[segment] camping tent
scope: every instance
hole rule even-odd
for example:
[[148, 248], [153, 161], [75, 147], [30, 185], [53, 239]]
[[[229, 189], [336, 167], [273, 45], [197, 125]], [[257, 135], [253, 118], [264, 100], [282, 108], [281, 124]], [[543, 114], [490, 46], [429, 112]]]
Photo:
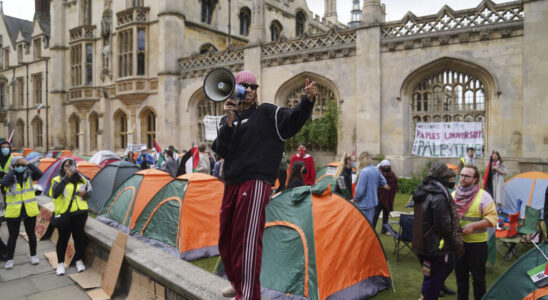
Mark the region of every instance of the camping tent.
[[114, 152], [106, 150], [101, 150], [93, 155], [89, 160], [89, 161], [98, 165], [102, 168], [107, 165], [115, 161], [119, 161], [120, 157], [115, 154]]
[[505, 182], [505, 198], [503, 206], [503, 209], [511, 211], [517, 211], [517, 200], [521, 199], [524, 204], [521, 208], [521, 219], [525, 216], [526, 205], [536, 209], [541, 210], [544, 208], [545, 192], [548, 186], [548, 173], [538, 172], [525, 172], [517, 175]]
[[98, 219], [131, 234], [183, 259], [191, 260], [203, 257], [218, 255], [217, 245], [219, 230], [219, 220], [218, 215], [221, 204], [224, 187], [222, 183], [213, 176], [199, 173], [186, 174], [174, 179], [164, 172], [150, 169], [137, 172], [127, 180], [113, 193], [104, 206]]
[[43, 157], [41, 153], [37, 152], [30, 152], [25, 156], [25, 160], [32, 164], [37, 165], [42, 157]]
[[116, 189], [127, 179], [140, 170], [135, 164], [123, 161], [116, 161], [106, 166], [97, 173], [91, 182], [92, 190], [93, 191], [91, 197], [87, 200], [88, 204], [89, 210], [95, 213], [99, 213], [102, 209], [105, 203]]
[[39, 160], [38, 168], [43, 172], [45, 172], [49, 166], [50, 166], [58, 160], [54, 158], [43, 158]]
[[[532, 279], [528, 274], [529, 271], [540, 265], [542, 265], [537, 272], [529, 272], [532, 273], [544, 273], [546, 260], [541, 252], [534, 247], [523, 255], [499, 277], [487, 292], [482, 299], [487, 300], [491, 299], [495, 300], [502, 299], [525, 299], [530, 300], [545, 299], [548, 294], [548, 285], [540, 288], [533, 283]], [[548, 244], [546, 242], [538, 245], [541, 250], [548, 256]], [[540, 275], [540, 278], [546, 278], [546, 276]]]
[[290, 189], [272, 198], [266, 208], [266, 221], [263, 239], [263, 250], [261, 276], [262, 294], [268, 298], [299, 299], [361, 299], [368, 298], [391, 285], [391, 278], [385, 254], [376, 234], [363, 214], [351, 203], [331, 192], [326, 183], [320, 183], [311, 187], [307, 186]]
[[36, 184], [40, 185], [43, 188], [44, 194], [47, 194], [50, 188], [51, 181], [54, 177], [58, 175], [63, 159], [67, 158], [71, 158], [75, 160], [75, 162], [79, 162], [84, 160], [80, 158], [75, 156], [66, 156], [59, 159], [49, 166], [44, 172], [41, 178], [37, 180]]
[[81, 161], [77, 163], [78, 170], [85, 176], [89, 179], [92, 180], [101, 169], [99, 166], [93, 163], [85, 161]]

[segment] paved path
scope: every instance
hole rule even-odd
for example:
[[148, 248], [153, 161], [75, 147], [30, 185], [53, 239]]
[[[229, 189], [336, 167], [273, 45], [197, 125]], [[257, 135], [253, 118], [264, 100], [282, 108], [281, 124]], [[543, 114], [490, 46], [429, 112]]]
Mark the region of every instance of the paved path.
[[[73, 300], [86, 299], [90, 299], [84, 291], [72, 280], [67, 276], [57, 276], [55, 272], [43, 254], [47, 252], [55, 252], [55, 244], [48, 240], [39, 241], [37, 247], [37, 255], [41, 262], [37, 265], [31, 265], [28, 243], [24, 239], [19, 236], [17, 242], [14, 258], [15, 265], [13, 269], [9, 270], [4, 269], [4, 262], [0, 262], [0, 300], [20, 300], [24, 299], [33, 300], [46, 300], [69, 299]], [[0, 235], [5, 244], [7, 243], [8, 235], [7, 226], [5, 221], [0, 229]], [[76, 273], [76, 268], [73, 266], [67, 268], [67, 274]], [[25, 228], [21, 225], [21, 232]]]

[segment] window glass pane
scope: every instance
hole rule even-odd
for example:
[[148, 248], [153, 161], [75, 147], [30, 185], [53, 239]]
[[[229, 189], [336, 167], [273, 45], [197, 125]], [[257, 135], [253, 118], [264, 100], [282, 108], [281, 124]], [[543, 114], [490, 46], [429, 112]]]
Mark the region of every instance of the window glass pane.
[[138, 32], [138, 50], [141, 51], [145, 50], [145, 31], [143, 29], [139, 29]]

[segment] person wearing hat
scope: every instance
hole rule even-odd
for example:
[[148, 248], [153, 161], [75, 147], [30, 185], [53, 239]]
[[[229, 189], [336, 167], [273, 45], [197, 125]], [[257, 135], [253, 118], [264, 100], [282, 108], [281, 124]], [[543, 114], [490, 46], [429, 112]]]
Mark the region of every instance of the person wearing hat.
[[8, 228], [9, 233], [5, 269], [12, 269], [14, 265], [14, 254], [21, 223], [24, 223], [25, 230], [29, 240], [30, 258], [31, 264], [35, 265], [40, 262], [36, 254], [37, 241], [35, 233], [36, 217], [39, 213], [39, 209], [36, 200], [33, 182], [42, 176], [42, 172], [35, 166], [29, 163], [22, 157], [14, 157], [11, 159], [12, 167], [0, 182], [0, 186], [6, 189], [6, 203], [5, 218]]
[[[0, 141], [0, 179], [1, 181], [9, 171], [11, 166], [12, 157], [11, 152], [11, 144], [5, 140]], [[6, 192], [4, 188], [0, 188], [0, 228], [4, 220], [5, 207], [6, 205], [5, 200]], [[0, 237], [0, 260], [6, 260], [7, 252], [7, 247]]]
[[383, 214], [382, 222], [383, 224], [381, 231], [384, 234], [389, 235], [389, 233], [384, 226], [384, 224], [388, 224], [389, 216], [390, 212], [393, 210], [393, 206], [398, 184], [397, 177], [391, 169], [391, 164], [389, 160], [384, 160], [377, 166], [386, 180], [388, 186], [390, 186], [390, 191], [383, 188], [378, 188], [378, 196], [379, 202], [376, 207], [374, 216], [373, 221], [373, 228], [376, 228], [377, 223], [381, 210]]
[[50, 187], [48, 195], [53, 198], [54, 208], [54, 215], [58, 216], [64, 213], [69, 212], [69, 221], [67, 225], [58, 226], [59, 236], [56, 246], [56, 251], [58, 263], [56, 273], [58, 275], [64, 275], [65, 271], [64, 260], [67, 246], [71, 233], [73, 238], [75, 251], [74, 258], [78, 272], [83, 272], [86, 268], [82, 260], [84, 255], [85, 243], [85, 233], [84, 229], [88, 216], [88, 205], [86, 200], [91, 196], [91, 187], [90, 183], [77, 169], [76, 162], [71, 158], [65, 158], [61, 163], [59, 175], [53, 178]]
[[460, 226], [455, 204], [449, 190], [455, 186], [455, 172], [447, 167], [445, 163], [437, 162], [432, 165], [430, 172], [413, 193], [414, 209], [414, 218], [412, 244], [412, 248], [418, 255], [422, 265], [423, 281], [421, 295], [421, 300], [438, 299], [444, 278], [444, 263], [452, 253], [456, 252], [461, 257], [463, 252], [462, 230]]
[[305, 94], [293, 109], [283, 108], [267, 103], [259, 104], [257, 96], [258, 83], [255, 75], [249, 71], [241, 71], [235, 75], [235, 82], [245, 88], [245, 100], [228, 99], [223, 106], [225, 114], [221, 121], [218, 135], [212, 145], [212, 150], [224, 158], [223, 171], [226, 186], [224, 192], [220, 214], [220, 233], [218, 247], [228, 279], [232, 285], [223, 290], [223, 296], [239, 299], [260, 299], [260, 275], [262, 252], [262, 238], [265, 222], [265, 207], [270, 199], [271, 189], [275, 182], [284, 150], [284, 141], [295, 135], [311, 116], [316, 94], [316, 82], [305, 79]]
[[141, 150], [141, 154], [138, 155], [136, 162], [137, 166], [141, 169], [146, 169], [151, 168], [154, 164], [154, 158], [147, 152], [147, 148], [145, 147]]

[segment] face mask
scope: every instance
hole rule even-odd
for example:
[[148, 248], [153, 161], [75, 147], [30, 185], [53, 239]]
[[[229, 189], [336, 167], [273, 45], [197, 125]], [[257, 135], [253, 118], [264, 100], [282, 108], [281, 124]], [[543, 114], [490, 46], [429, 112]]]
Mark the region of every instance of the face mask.
[[27, 166], [17, 166], [13, 169], [18, 173], [23, 173], [25, 171], [26, 167]]
[[10, 154], [10, 148], [2, 148], [1, 151], [4, 156], [6, 156]]
[[353, 162], [352, 167], [355, 168], [357, 167], [357, 163], [355, 162]]
[[455, 186], [455, 182], [448, 182], [446, 185], [447, 188], [449, 189], [453, 189]]
[[391, 168], [389, 167], [384, 167], [383, 170], [385, 172], [390, 172], [391, 170]]

